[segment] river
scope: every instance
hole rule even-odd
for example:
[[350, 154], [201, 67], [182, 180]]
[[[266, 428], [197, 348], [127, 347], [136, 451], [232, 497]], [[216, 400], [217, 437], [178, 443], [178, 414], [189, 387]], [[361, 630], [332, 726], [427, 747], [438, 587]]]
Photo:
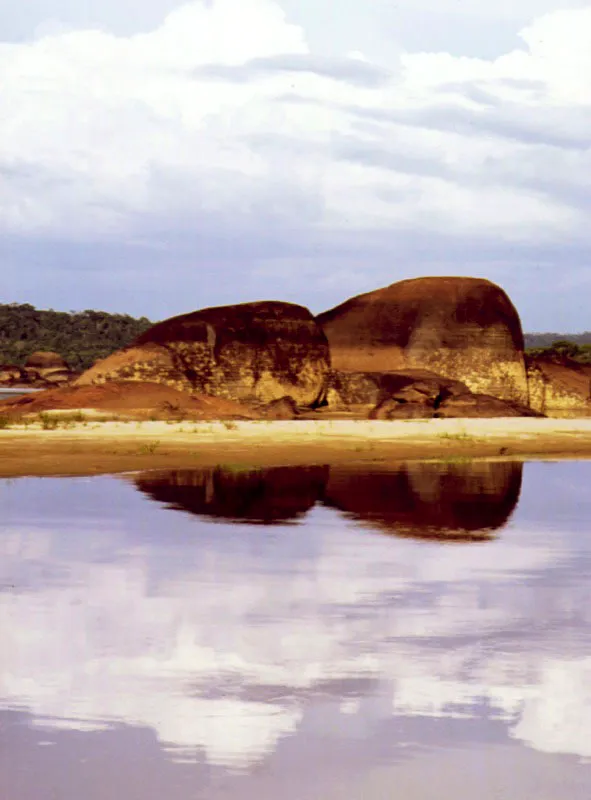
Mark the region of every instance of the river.
[[591, 789], [591, 462], [449, 462], [364, 470], [326, 465], [245, 470], [224, 464], [215, 469], [90, 478], [0, 480], [0, 631], [0, 797], [10, 800], [193, 800], [276, 800], [384, 800], [388, 798], [478, 800], [589, 800]]

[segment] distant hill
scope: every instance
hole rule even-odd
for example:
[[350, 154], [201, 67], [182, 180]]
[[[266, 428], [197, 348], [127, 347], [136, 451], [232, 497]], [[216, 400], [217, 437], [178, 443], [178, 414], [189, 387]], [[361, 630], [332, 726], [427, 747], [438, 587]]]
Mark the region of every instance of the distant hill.
[[579, 334], [557, 333], [548, 332], [540, 333], [527, 333], [524, 335], [526, 348], [543, 348], [550, 347], [555, 341], [568, 341], [578, 345], [591, 344], [591, 331], [587, 331]]
[[88, 310], [68, 313], [51, 310], [39, 310], [28, 304], [0, 304], [0, 363], [22, 365], [28, 356], [36, 350], [48, 350], [58, 352], [74, 370], [84, 370], [96, 361], [129, 344], [154, 323], [144, 317], [137, 319], [128, 315], [107, 313], [103, 311]]

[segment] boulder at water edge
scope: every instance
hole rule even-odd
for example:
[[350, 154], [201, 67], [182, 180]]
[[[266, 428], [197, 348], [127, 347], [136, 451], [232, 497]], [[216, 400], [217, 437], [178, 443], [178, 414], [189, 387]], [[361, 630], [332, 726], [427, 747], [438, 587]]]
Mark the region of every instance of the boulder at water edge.
[[284, 302], [264, 301], [201, 310], [161, 322], [144, 333], [128, 348], [100, 361], [81, 376], [79, 384], [137, 380], [163, 383], [183, 391], [194, 391], [235, 400], [267, 403], [289, 396], [299, 406], [313, 406], [322, 398], [329, 365], [329, 350], [325, 335], [308, 310], [300, 306]]
[[329, 341], [333, 369], [340, 372], [381, 373], [414, 369], [425, 369], [444, 377], [465, 383], [471, 391], [524, 404], [528, 404], [528, 387], [524, 359], [524, 341], [518, 313], [503, 290], [487, 280], [462, 277], [428, 277], [397, 282], [388, 287], [355, 297], [317, 317]]

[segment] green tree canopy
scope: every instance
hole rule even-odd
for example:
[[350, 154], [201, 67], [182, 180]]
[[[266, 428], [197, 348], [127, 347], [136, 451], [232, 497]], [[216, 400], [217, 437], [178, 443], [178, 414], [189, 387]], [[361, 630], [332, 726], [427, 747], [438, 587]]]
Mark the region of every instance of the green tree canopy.
[[0, 363], [23, 365], [27, 357], [36, 350], [48, 350], [58, 352], [74, 370], [84, 370], [96, 361], [128, 345], [154, 323], [144, 317], [137, 319], [125, 314], [114, 314], [90, 309], [78, 312], [60, 312], [52, 310], [39, 310], [29, 304], [0, 304]]

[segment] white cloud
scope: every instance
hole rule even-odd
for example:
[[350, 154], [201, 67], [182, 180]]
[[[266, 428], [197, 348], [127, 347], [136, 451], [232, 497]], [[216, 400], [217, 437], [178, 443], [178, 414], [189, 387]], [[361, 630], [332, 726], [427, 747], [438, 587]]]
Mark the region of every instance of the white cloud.
[[[398, 72], [385, 73], [375, 86], [358, 84], [350, 76], [371, 64], [371, 56], [343, 58], [324, 74], [316, 59], [308, 69], [271, 60], [309, 54], [304, 31], [288, 22], [280, 6], [270, 0], [218, 0], [210, 6], [197, 1], [178, 8], [154, 31], [122, 38], [100, 30], [67, 32], [0, 48], [0, 114], [4, 122], [0, 134], [0, 225], [5, 232], [91, 238], [120, 237], [151, 228], [155, 217], [168, 229], [227, 225], [230, 219], [262, 237], [260, 219], [265, 209], [289, 225], [300, 207], [311, 206], [315, 214], [304, 222], [308, 230], [409, 230], [523, 240], [586, 236], [587, 208], [577, 207], [576, 196], [590, 200], [581, 177], [588, 173], [590, 156], [583, 146], [561, 149], [550, 137], [573, 134], [567, 122], [575, 113], [583, 140], [588, 125], [591, 72], [587, 43], [591, 32], [591, 8], [553, 13], [532, 23], [522, 34], [527, 47], [491, 61], [440, 54], [403, 54]], [[234, 67], [233, 71], [217, 74], [212, 67]]]

